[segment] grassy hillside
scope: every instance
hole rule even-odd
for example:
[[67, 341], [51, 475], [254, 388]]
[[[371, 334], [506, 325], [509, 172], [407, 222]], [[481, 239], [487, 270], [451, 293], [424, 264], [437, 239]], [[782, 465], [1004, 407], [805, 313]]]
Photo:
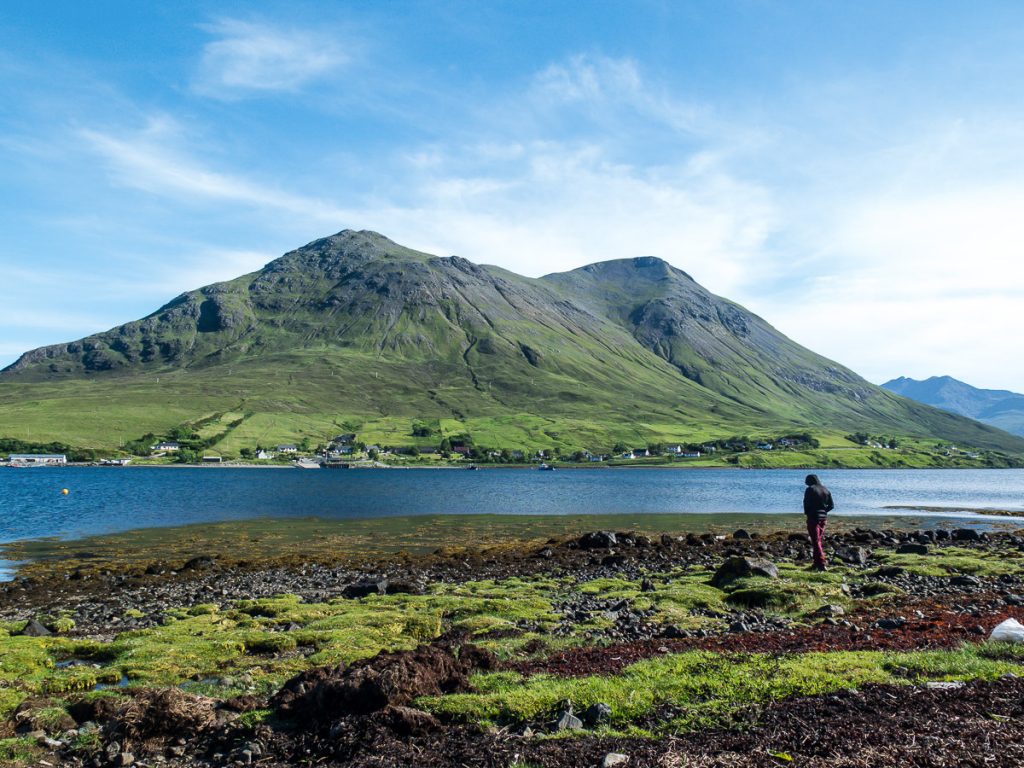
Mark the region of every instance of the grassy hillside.
[[[790, 431], [883, 433], [944, 439], [978, 447], [1024, 454], [1024, 440], [883, 391], [852, 372], [801, 347], [740, 306], [711, 295], [683, 273], [653, 258], [617, 261], [534, 280], [456, 258], [439, 258], [407, 249], [375, 233], [343, 232], [287, 254], [255, 273], [184, 294], [145, 318], [79, 341], [30, 351], [0, 374], [0, 436], [110, 449], [148, 433], [160, 436], [178, 425], [193, 425], [218, 451], [231, 456], [242, 448], [309, 438], [314, 444], [340, 432], [355, 432], [368, 441], [396, 445], [435, 445], [445, 435], [470, 434], [479, 446], [609, 450], [614, 443], [683, 442], [743, 434], [770, 435]], [[415, 424], [436, 423], [427, 434], [413, 435]]]

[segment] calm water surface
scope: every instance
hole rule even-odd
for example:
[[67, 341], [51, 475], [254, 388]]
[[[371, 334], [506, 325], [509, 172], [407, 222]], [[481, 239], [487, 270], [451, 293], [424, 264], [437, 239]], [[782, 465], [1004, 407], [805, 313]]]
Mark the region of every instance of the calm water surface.
[[[337, 520], [391, 516], [448, 514], [549, 515], [674, 513], [771, 515], [799, 513], [805, 471], [611, 469], [554, 471], [489, 469], [476, 472], [461, 470], [263, 470], [239, 468], [65, 468], [0, 469], [0, 543], [40, 537], [74, 538], [140, 528], [263, 518], [316, 517]], [[836, 516], [892, 515], [967, 517], [977, 522], [980, 516], [956, 510], [994, 509], [1024, 511], [1024, 470], [838, 470], [818, 472], [837, 500]], [[896, 505], [945, 508], [941, 513], [886, 509]]]

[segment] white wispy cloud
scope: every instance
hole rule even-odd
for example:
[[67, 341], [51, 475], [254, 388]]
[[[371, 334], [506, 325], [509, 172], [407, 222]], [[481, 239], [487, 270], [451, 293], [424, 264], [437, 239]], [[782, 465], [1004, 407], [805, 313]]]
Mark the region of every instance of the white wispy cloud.
[[344, 210], [327, 201], [290, 192], [234, 174], [209, 168], [189, 150], [181, 128], [176, 122], [166, 117], [153, 117], [142, 130], [120, 134], [84, 128], [78, 133], [91, 149], [105, 159], [112, 179], [122, 185], [159, 195], [173, 197], [183, 201], [212, 200], [296, 214], [310, 221], [337, 221], [345, 218]]
[[204, 46], [198, 69], [192, 84], [195, 91], [203, 95], [225, 99], [240, 98], [264, 93], [296, 91], [309, 83], [339, 70], [350, 58], [332, 36], [310, 30], [235, 19], [222, 19], [201, 28], [216, 38]]

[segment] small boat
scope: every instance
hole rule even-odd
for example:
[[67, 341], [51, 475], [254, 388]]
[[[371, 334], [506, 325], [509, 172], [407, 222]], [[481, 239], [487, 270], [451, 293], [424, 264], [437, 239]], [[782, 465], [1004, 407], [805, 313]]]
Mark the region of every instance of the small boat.
[[465, 469], [475, 471], [479, 469], [479, 468], [476, 464], [471, 464], [467, 466], [466, 465]]
[[538, 467], [539, 470], [544, 471], [554, 471], [555, 467], [552, 466], [546, 463], [541, 463]]

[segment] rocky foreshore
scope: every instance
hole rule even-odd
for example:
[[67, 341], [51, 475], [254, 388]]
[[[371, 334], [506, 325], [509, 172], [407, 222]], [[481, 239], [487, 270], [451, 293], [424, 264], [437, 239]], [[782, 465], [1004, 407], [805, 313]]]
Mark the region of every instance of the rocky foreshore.
[[[675, 536], [603, 531], [539, 542], [508, 542], [499, 546], [446, 548], [430, 554], [248, 565], [222, 553], [198, 553], [186, 561], [90, 569], [87, 559], [17, 579], [0, 587], [0, 641], [10, 645], [0, 689], [10, 710], [0, 731], [12, 761], [83, 765], [277, 764], [526, 766], [597, 765], [1019, 765], [1024, 758], [1023, 689], [1015, 676], [1024, 651], [984, 642], [995, 625], [1009, 617], [1024, 618], [1024, 536], [967, 529], [910, 531], [851, 530], [829, 536], [831, 571], [810, 573], [808, 537], [787, 532]], [[695, 683], [721, 660], [751, 669], [732, 682], [729, 671]], [[572, 732], [573, 738], [547, 739], [554, 732]]]

